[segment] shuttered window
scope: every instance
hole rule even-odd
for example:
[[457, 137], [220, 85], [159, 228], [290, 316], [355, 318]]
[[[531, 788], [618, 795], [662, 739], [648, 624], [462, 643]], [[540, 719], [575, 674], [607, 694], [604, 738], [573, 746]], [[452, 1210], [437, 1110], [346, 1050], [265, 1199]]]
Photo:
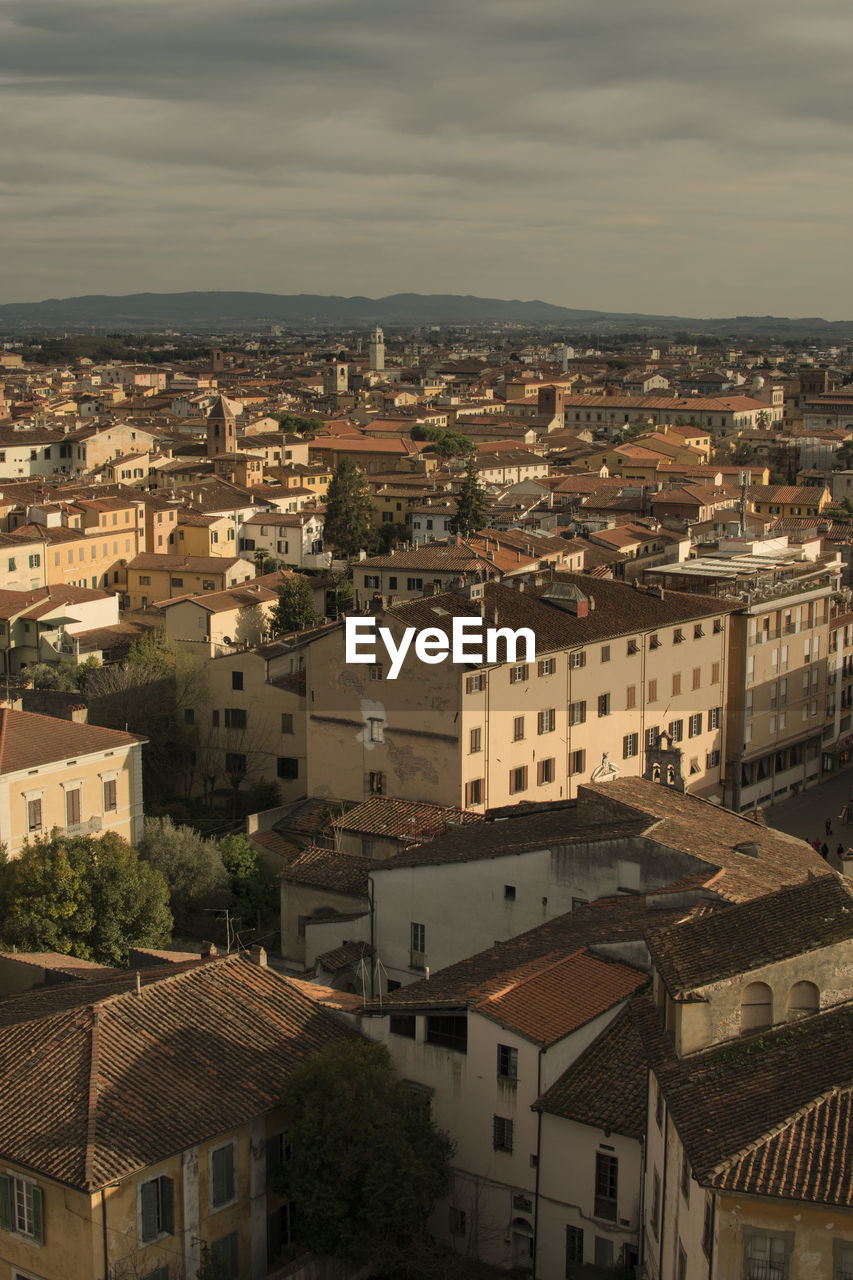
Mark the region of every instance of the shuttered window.
[[140, 1241], [146, 1244], [161, 1235], [174, 1235], [174, 1188], [172, 1178], [162, 1176], [140, 1184]]
[[0, 1176], [0, 1229], [24, 1236], [38, 1244], [44, 1244], [44, 1218], [43, 1193], [37, 1185], [28, 1179], [5, 1174]]
[[214, 1150], [211, 1156], [211, 1203], [213, 1208], [218, 1208], [233, 1201], [235, 1195], [234, 1144], [230, 1143]]

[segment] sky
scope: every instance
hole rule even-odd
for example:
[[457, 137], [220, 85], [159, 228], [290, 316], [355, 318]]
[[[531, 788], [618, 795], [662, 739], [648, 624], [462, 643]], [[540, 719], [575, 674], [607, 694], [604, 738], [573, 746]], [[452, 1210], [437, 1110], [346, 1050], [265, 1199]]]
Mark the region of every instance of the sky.
[[853, 209], [853, 6], [844, 0], [426, 0], [0, 0], [0, 302], [16, 302], [93, 293], [227, 289], [379, 296], [395, 292], [452, 293], [544, 300], [570, 307], [705, 316], [763, 314], [853, 319], [851, 216]]

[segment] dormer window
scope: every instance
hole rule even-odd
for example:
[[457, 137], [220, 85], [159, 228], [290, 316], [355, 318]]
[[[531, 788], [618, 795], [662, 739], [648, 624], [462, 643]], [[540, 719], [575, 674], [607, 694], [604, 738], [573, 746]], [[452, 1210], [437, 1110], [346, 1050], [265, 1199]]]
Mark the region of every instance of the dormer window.
[[752, 982], [745, 987], [741, 1001], [741, 1032], [743, 1033], [771, 1027], [773, 1023], [773, 993], [769, 985], [763, 982]]

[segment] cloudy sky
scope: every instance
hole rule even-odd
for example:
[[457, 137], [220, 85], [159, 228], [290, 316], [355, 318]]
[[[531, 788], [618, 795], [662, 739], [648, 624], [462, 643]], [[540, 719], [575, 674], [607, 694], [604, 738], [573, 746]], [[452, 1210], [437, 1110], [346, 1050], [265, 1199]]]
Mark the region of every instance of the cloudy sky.
[[0, 0], [0, 302], [82, 294], [218, 288], [379, 295], [403, 290], [542, 299], [569, 306], [704, 315], [763, 313], [853, 318], [851, 223], [853, 216], [853, 6], [846, 0], [428, 0]]

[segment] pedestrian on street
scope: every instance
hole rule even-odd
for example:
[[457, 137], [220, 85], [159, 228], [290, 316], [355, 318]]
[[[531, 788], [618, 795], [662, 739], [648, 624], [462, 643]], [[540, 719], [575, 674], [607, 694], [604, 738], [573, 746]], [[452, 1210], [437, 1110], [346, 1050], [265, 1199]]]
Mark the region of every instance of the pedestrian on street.
[[827, 837], [832, 834], [832, 825], [831, 820], [828, 816], [825, 821], [825, 832]]
[[820, 852], [821, 841], [817, 837], [812, 843], [813, 847], [816, 852]]
[[821, 856], [826, 860], [828, 859], [829, 851], [828, 845], [824, 842], [820, 849]]
[[840, 842], [837, 847], [836, 854], [839, 860], [843, 858], [845, 850], [844, 849], [844, 845]]

